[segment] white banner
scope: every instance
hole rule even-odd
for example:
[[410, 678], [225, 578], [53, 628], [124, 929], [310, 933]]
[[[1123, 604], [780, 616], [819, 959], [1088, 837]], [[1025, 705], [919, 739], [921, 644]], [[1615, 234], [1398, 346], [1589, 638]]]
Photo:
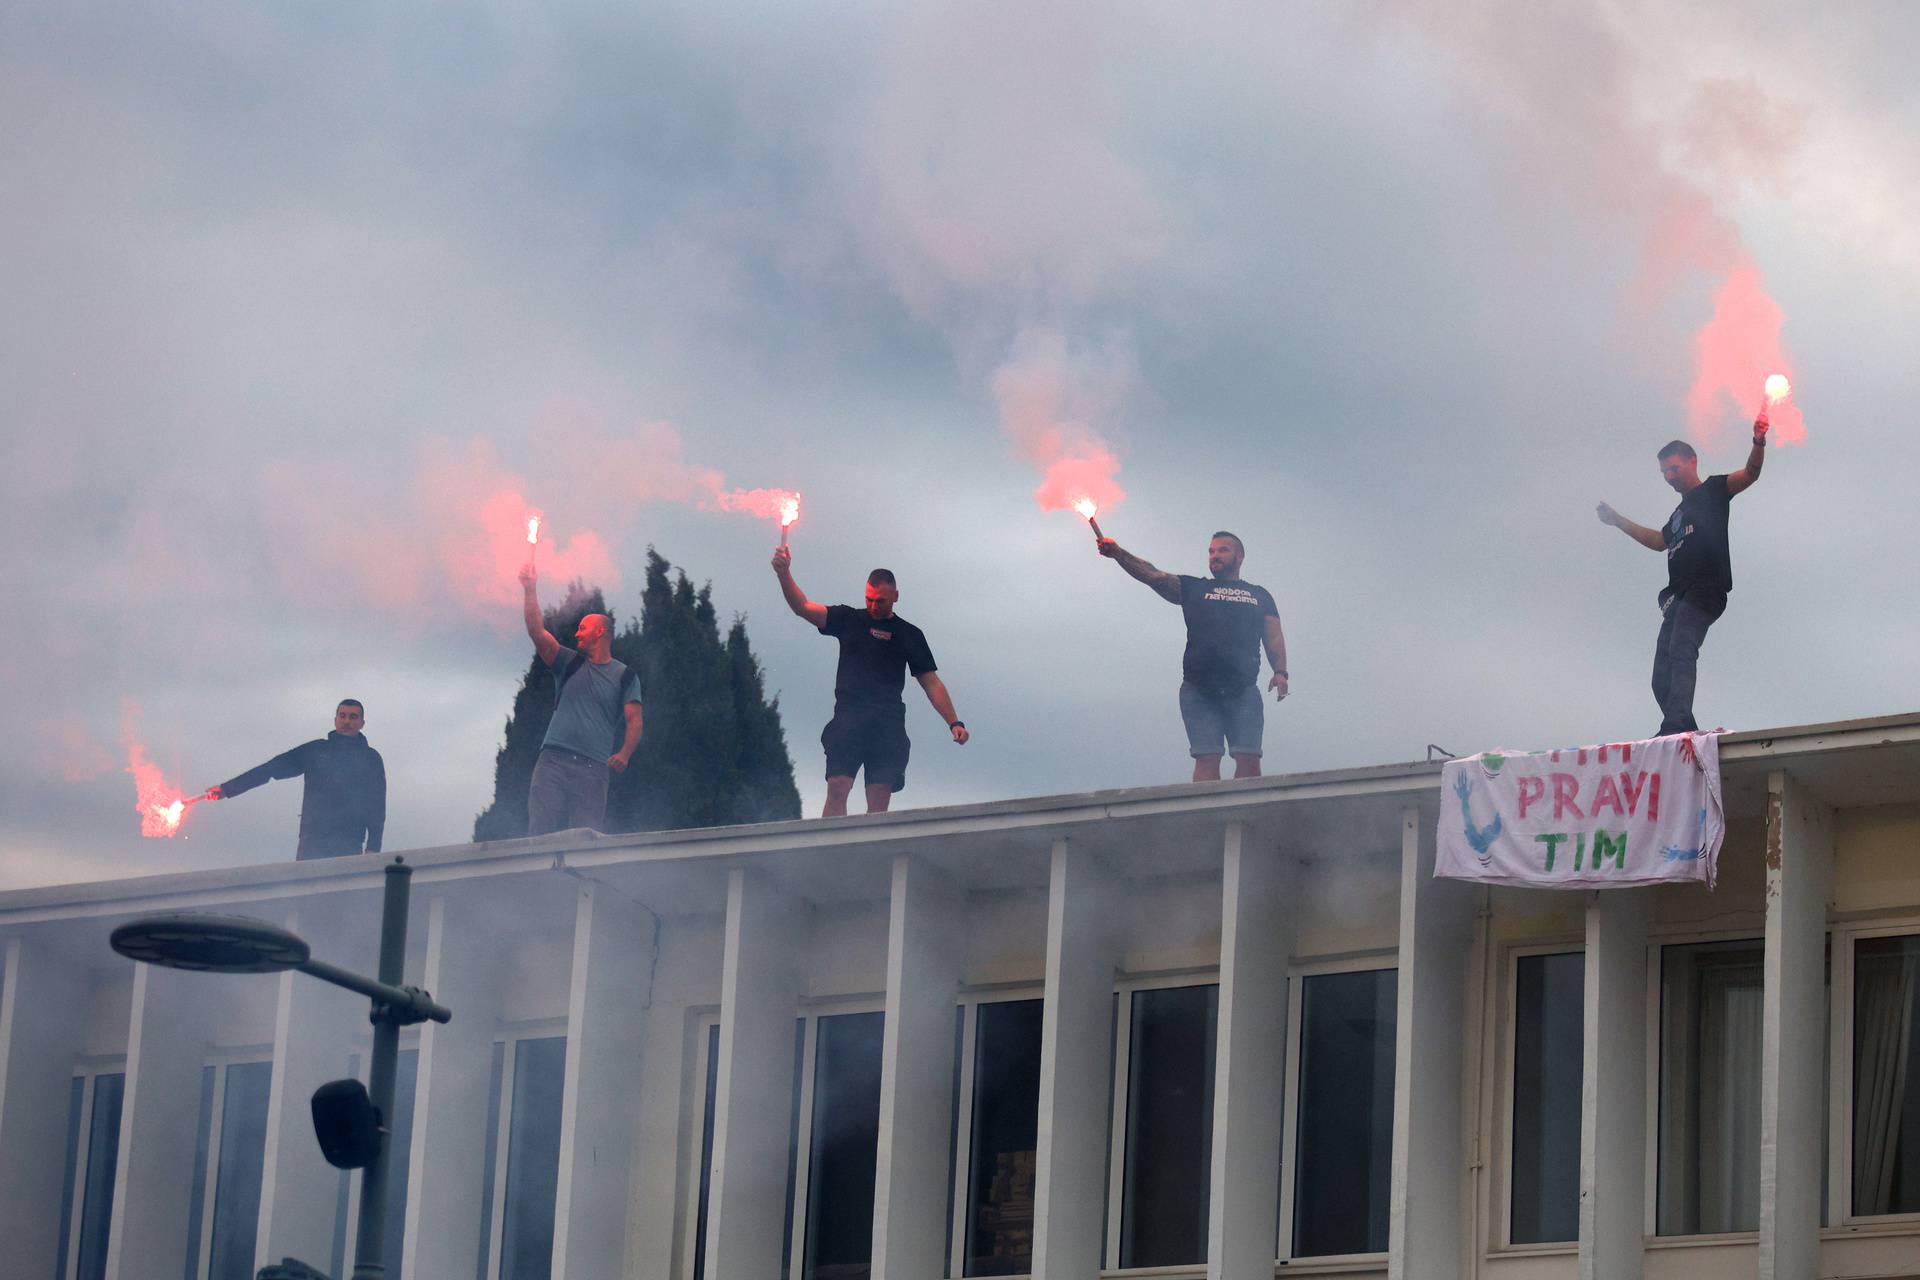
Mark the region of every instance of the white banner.
[[1700, 881], [1712, 888], [1725, 829], [1716, 737], [1712, 734], [1679, 734], [1645, 741], [1527, 753], [1490, 752], [1447, 762], [1443, 770], [1436, 876], [1523, 887], [1585, 889]]

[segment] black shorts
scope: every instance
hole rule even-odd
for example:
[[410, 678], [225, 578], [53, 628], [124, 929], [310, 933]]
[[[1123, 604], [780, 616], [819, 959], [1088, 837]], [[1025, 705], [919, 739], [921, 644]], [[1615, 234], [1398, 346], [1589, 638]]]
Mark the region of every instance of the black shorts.
[[837, 707], [835, 715], [822, 732], [821, 742], [826, 754], [826, 777], [856, 777], [864, 767], [866, 786], [883, 785], [896, 792], [904, 789], [910, 744], [904, 725], [905, 704], [875, 707]]

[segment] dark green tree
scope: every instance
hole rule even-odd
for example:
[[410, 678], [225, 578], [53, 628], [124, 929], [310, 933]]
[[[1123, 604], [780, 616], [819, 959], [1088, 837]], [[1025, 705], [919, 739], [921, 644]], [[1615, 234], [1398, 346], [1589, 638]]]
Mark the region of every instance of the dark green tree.
[[[645, 712], [644, 736], [627, 770], [611, 780], [606, 828], [610, 832], [675, 829], [797, 818], [801, 809], [776, 699], [769, 700], [741, 618], [721, 638], [708, 584], [696, 590], [688, 578], [650, 548], [640, 618], [614, 630], [613, 656], [638, 670]], [[534, 657], [522, 679], [496, 760], [494, 802], [475, 820], [475, 840], [506, 838], [526, 834], [526, 790], [553, 705], [552, 673]], [[574, 583], [562, 605], [546, 614], [548, 628], [565, 642], [586, 612], [608, 613], [600, 591]]]

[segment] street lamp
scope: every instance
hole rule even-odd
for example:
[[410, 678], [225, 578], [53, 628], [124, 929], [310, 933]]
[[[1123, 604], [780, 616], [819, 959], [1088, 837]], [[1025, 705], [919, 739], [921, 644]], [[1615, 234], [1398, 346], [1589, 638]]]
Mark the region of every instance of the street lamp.
[[306, 942], [286, 929], [252, 918], [205, 914], [178, 914], [141, 917], [117, 927], [109, 937], [113, 950], [135, 961], [199, 972], [267, 973], [296, 970], [368, 997], [373, 1033], [368, 1090], [381, 1136], [364, 1168], [352, 1280], [383, 1280], [385, 1272], [381, 1256], [385, 1227], [385, 1191], [390, 1153], [385, 1130], [392, 1114], [399, 1028], [429, 1020], [447, 1024], [452, 1013], [418, 988], [402, 987], [411, 869], [398, 856], [385, 869], [378, 980], [314, 959]]

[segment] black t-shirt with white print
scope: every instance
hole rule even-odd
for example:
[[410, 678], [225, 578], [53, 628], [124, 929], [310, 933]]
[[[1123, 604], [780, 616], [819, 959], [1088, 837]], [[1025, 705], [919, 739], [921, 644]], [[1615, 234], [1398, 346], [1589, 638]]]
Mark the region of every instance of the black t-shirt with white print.
[[1668, 601], [1698, 586], [1724, 593], [1732, 589], [1728, 529], [1732, 496], [1726, 474], [1709, 476], [1683, 496], [1663, 528], [1669, 572], [1669, 585], [1659, 598], [1663, 608]]
[[831, 604], [820, 628], [822, 633], [839, 641], [840, 651], [835, 688], [836, 704], [872, 705], [900, 701], [907, 673], [917, 677], [937, 670], [935, 662], [922, 631], [896, 614], [884, 619], [874, 619], [865, 608]]
[[1189, 634], [1183, 660], [1184, 679], [1211, 692], [1234, 691], [1256, 682], [1260, 669], [1260, 652], [1265, 633], [1265, 618], [1279, 616], [1274, 599], [1265, 588], [1239, 580], [1227, 581], [1180, 575], [1181, 605]]

